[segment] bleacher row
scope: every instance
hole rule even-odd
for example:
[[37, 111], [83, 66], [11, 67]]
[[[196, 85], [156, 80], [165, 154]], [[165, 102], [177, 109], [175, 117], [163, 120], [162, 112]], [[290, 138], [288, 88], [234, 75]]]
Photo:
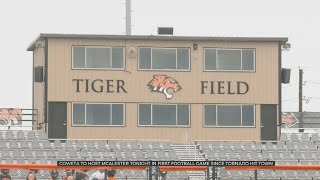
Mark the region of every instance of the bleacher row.
[[[170, 142], [166, 141], [144, 141], [100, 140], [68, 140], [64, 141], [58, 140], [49, 140], [46, 133], [39, 131], [0, 131], [0, 163], [27, 163], [34, 162], [44, 164], [51, 163], [55, 164], [59, 160], [95, 160], [99, 161], [110, 160], [118, 161], [123, 160], [180, 160], [172, 147]], [[282, 134], [279, 142], [213, 142], [198, 142], [198, 147], [205, 160], [269, 160], [276, 161], [277, 164], [320, 164], [320, 139], [318, 133], [311, 136], [307, 134]], [[283, 171], [262, 170], [258, 172], [258, 179], [320, 179], [320, 173], [316, 171]], [[253, 179], [253, 171], [227, 171], [222, 168], [218, 168], [218, 177], [221, 179]], [[145, 171], [139, 171], [119, 170], [117, 174], [118, 179], [127, 177], [145, 179], [147, 175]], [[184, 172], [169, 172], [168, 177], [172, 179], [181, 179], [188, 178], [188, 174]], [[27, 171], [23, 170], [11, 170], [11, 174], [17, 179], [25, 177]], [[50, 176], [49, 171], [40, 170], [39, 175], [41, 179], [45, 179]], [[64, 171], [59, 171], [62, 176]]]
[[[279, 142], [212, 142], [200, 142], [198, 143], [200, 151], [206, 160], [216, 160], [245, 161], [250, 160], [255, 161], [259, 160], [266, 161], [274, 161], [278, 164], [299, 165], [320, 165], [320, 141], [318, 133], [310, 136], [307, 134], [282, 134]], [[317, 171], [284, 171], [260, 170], [258, 173], [258, 179], [320, 179], [320, 173]], [[254, 171], [228, 171], [218, 167], [218, 172], [220, 179], [249, 179], [254, 177]]]
[[[139, 141], [91, 140], [68, 140], [64, 141], [58, 140], [49, 140], [47, 134], [43, 132], [31, 131], [7, 131], [1, 132], [0, 130], [0, 163], [18, 163], [20, 164], [33, 162], [43, 164], [56, 164], [56, 161], [61, 160], [80, 160], [113, 161], [132, 160], [136, 161], [153, 160], [179, 160], [169, 141]], [[120, 170], [116, 173], [118, 178], [125, 178], [146, 179], [147, 177], [146, 171]], [[169, 172], [168, 176], [174, 179], [184, 179], [188, 177], [187, 173], [183, 172]], [[11, 174], [17, 179], [21, 178], [25, 178], [27, 174], [27, 170], [11, 170]], [[50, 175], [50, 171], [40, 170], [38, 175], [42, 179], [47, 179]], [[60, 175], [64, 175], [65, 171], [59, 171]], [[90, 170], [89, 175], [95, 171], [91, 171]]]

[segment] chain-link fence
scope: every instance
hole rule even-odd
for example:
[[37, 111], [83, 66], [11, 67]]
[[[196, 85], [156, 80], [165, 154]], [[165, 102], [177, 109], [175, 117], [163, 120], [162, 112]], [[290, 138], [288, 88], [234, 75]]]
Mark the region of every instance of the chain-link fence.
[[[135, 170], [125, 169], [128, 167], [122, 167], [116, 170], [115, 176], [117, 180], [252, 180], [256, 179], [260, 180], [270, 179], [274, 180], [293, 179], [302, 180], [306, 179], [315, 180], [320, 179], [320, 165], [300, 165], [296, 166], [284, 165], [278, 165], [270, 168], [258, 167], [254, 170], [253, 169], [247, 170], [248, 167], [209, 167], [204, 170], [198, 170], [194, 171], [179, 169], [173, 169], [167, 168], [167, 170], [163, 171], [159, 167], [153, 166], [149, 166], [145, 169]], [[80, 172], [86, 175], [90, 180], [96, 178], [96, 180], [105, 179], [105, 174], [109, 175], [110, 170], [89, 168], [89, 170], [73, 170], [66, 168], [70, 170], [65, 170], [58, 166], [56, 166], [57, 170], [57, 179], [61, 179], [71, 172], [72, 176], [75, 178]], [[29, 167], [24, 168], [24, 164], [18, 164], [16, 170], [12, 164], [8, 166], [9, 170], [8, 174], [15, 180], [25, 180], [31, 171]], [[56, 167], [52, 166], [45, 169], [37, 169], [37, 173], [35, 175], [38, 180], [44, 180], [51, 179], [51, 172]], [[3, 170], [6, 169], [5, 164], [1, 164], [0, 168]]]

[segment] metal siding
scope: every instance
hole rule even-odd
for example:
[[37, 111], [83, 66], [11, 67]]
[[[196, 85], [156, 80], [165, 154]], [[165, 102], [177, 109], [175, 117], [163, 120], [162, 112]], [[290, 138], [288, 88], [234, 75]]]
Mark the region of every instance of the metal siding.
[[[216, 42], [198, 41], [198, 51], [193, 50], [193, 41], [177, 41], [168, 43], [167, 41], [141, 41], [107, 40], [73, 39], [55, 39], [53, 38], [48, 40], [50, 44], [48, 56], [50, 60], [48, 63], [48, 101], [55, 101], [68, 102], [68, 137], [73, 138], [135, 138], [142, 139], [147, 137], [154, 139], [164, 139], [169, 138], [176, 142], [183, 142], [183, 137], [187, 132], [192, 140], [198, 139], [253, 140], [260, 140], [260, 108], [259, 104], [279, 104], [278, 65], [278, 43], [274, 42]], [[161, 47], [189, 47], [191, 55], [191, 72], [155, 71], [138, 71], [138, 48], [135, 56], [126, 55], [126, 71], [95, 70], [72, 70], [71, 57], [71, 45], [96, 45], [136, 47], [142, 46]], [[126, 102], [126, 127], [71, 127], [71, 102], [80, 102]], [[163, 103], [191, 103], [191, 128], [143, 127], [137, 127], [137, 104], [142, 102]], [[203, 103], [243, 103], [256, 104], [256, 126], [252, 128], [203, 128], [202, 107]], [[203, 72], [203, 47], [248, 48], [256, 48], [256, 72]], [[76, 78], [83, 79], [120, 79], [126, 81], [126, 86], [127, 94], [115, 93], [75, 93], [74, 85], [71, 80]], [[250, 92], [245, 95], [200, 95], [200, 80], [215, 80], [234, 81], [239, 80], [248, 82], [250, 87]], [[173, 98], [169, 100], [165, 99], [164, 94], [152, 92], [148, 89], [147, 84], [152, 78], [154, 74], [165, 74], [172, 77], [178, 81], [183, 89], [174, 94]]]
[[[34, 82], [34, 74], [32, 79], [33, 83], [33, 109], [36, 109], [38, 114], [36, 116], [35, 115], [33, 119], [37, 120], [34, 125], [34, 126], [38, 123], [43, 122], [44, 115], [43, 117], [44, 111], [43, 112], [44, 104], [44, 82], [38, 83], [39, 82]], [[33, 53], [34, 53], [34, 57], [33, 68], [37, 66], [43, 66], [45, 57], [44, 48], [36, 48]]]

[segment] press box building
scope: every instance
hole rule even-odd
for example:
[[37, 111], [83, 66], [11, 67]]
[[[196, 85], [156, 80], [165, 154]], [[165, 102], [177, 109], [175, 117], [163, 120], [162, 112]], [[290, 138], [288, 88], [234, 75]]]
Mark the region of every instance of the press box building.
[[38, 110], [38, 114], [36, 126], [40, 125], [48, 132], [49, 138], [108, 139], [169, 139], [173, 142], [182, 142], [186, 133], [191, 140], [275, 140], [279, 137], [281, 122], [281, 48], [288, 38], [209, 37], [151, 36], [96, 35], [50, 34], [40, 34], [26, 50], [33, 51], [33, 108]]

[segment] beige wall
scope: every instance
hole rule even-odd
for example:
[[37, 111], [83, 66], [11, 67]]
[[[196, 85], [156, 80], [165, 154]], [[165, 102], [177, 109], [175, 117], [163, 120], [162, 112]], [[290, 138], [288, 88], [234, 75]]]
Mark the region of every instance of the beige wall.
[[[187, 132], [192, 139], [232, 139], [236, 140], [243, 139], [260, 139], [260, 108], [259, 104], [278, 104], [278, 92], [279, 88], [278, 69], [278, 42], [196, 42], [198, 45], [198, 51], [191, 50], [194, 42], [188, 41], [142, 41], [132, 40], [128, 41], [120, 40], [92, 40], [60, 39], [49, 39], [48, 101], [57, 101], [68, 102], [68, 138], [145, 138], [146, 136], [152, 138], [169, 138], [179, 142], [183, 135]], [[163, 47], [189, 47], [191, 51], [191, 72], [149, 71], [138, 71], [138, 55], [132, 56], [126, 55], [126, 71], [90, 70], [72, 70], [72, 65], [71, 61], [72, 57], [71, 49], [72, 45], [95, 45], [116, 46], [135, 47], [136, 49], [140, 46]], [[126, 102], [126, 127], [71, 127], [71, 102]], [[137, 102], [170, 103], [191, 103], [191, 128], [183, 128], [137, 127]], [[256, 109], [256, 128], [202, 128], [202, 105], [200, 105], [206, 103], [230, 103], [232, 104], [241, 103], [257, 104]], [[203, 72], [203, 47], [232, 48], [256, 48], [256, 72]], [[125, 88], [129, 93], [97, 93], [91, 92], [87, 93], [83, 92], [77, 93], [75, 83], [72, 83], [72, 79], [84, 79], [125, 80]], [[250, 88], [248, 93], [243, 95], [213, 94], [215, 95], [205, 94], [207, 95], [200, 94], [201, 90], [200, 81], [244, 81], [248, 83]], [[165, 74], [177, 80], [183, 89], [174, 94], [172, 99], [166, 100], [164, 94], [160, 93], [151, 92], [147, 86], [147, 84], [155, 74]], [[82, 133], [85, 128], [86, 133]]]
[[[36, 125], [39, 123], [43, 122], [44, 118], [44, 82], [34, 82], [34, 89], [33, 106], [34, 106], [33, 108], [37, 110], [37, 114], [34, 118], [36, 121], [37, 119], [36, 123], [33, 124]], [[44, 66], [45, 62], [45, 52], [44, 48], [36, 48], [34, 51], [34, 67], [40, 66]], [[34, 69], [33, 70], [34, 72]]]

